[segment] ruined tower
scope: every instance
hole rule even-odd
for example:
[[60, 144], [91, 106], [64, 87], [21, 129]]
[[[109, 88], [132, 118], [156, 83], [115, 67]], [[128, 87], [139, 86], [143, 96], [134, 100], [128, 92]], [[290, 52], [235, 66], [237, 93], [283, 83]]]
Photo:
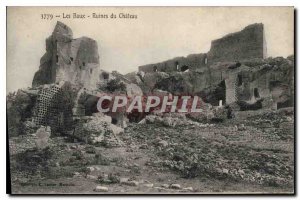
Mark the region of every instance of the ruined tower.
[[46, 39], [46, 52], [40, 60], [40, 65], [39, 70], [35, 73], [32, 85], [35, 86], [46, 84], [54, 83], [58, 83], [61, 81], [67, 81], [73, 84], [83, 87], [87, 88], [92, 89], [96, 88], [96, 84], [99, 78], [99, 73], [100, 67], [99, 60], [98, 47], [96, 41], [92, 39], [86, 37], [82, 37], [77, 39], [73, 39], [73, 34], [71, 29], [68, 26], [58, 21], [51, 36]]
[[255, 23], [257, 24], [252, 24], [246, 27], [241, 31], [229, 34], [219, 39], [213, 40], [211, 44], [211, 48], [207, 55], [208, 63], [220, 62], [229, 61], [240, 61], [246, 59], [259, 58], [263, 59], [267, 57], [267, 50], [264, 31], [264, 25], [261, 23]]

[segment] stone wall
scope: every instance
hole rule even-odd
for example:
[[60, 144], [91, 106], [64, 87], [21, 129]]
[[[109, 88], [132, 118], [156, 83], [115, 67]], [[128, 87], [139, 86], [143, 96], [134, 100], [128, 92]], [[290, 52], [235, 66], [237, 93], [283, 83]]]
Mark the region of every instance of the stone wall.
[[237, 62], [243, 60], [254, 59], [252, 58], [261, 59], [266, 58], [267, 54], [267, 50], [264, 32], [264, 28], [263, 24], [253, 24], [244, 28], [242, 31], [234, 33], [229, 34], [221, 38], [212, 41], [210, 51], [207, 53], [196, 54], [192, 54], [186, 57], [177, 57], [163, 62], [139, 66], [139, 71], [142, 71], [148, 73], [159, 71], [164, 72], [185, 71], [187, 69], [194, 70], [201, 69], [205, 67], [209, 66], [217, 62]]
[[237, 95], [237, 75], [235, 74], [230, 74], [230, 76], [225, 80], [226, 90], [226, 100], [225, 98], [226, 104], [230, 104], [236, 102], [238, 98]]
[[266, 45], [264, 34], [264, 28], [263, 24], [253, 24], [246, 27], [241, 31], [227, 35], [219, 39], [212, 41], [210, 50], [207, 54], [208, 63], [220, 62], [229, 61], [238, 61], [246, 59], [257, 58], [266, 58], [266, 52], [267, 54]]
[[45, 85], [44, 84], [44, 88], [39, 92], [36, 104], [35, 105], [33, 118], [36, 125], [50, 126], [52, 131], [55, 133], [59, 132], [64, 133], [65, 131], [72, 130], [73, 116], [72, 109], [74, 105], [74, 99], [73, 93], [75, 93], [69, 83], [62, 83], [62, 81], [60, 85], [55, 84]]
[[45, 88], [41, 90], [38, 96], [34, 118], [34, 122], [38, 125], [46, 125], [48, 122], [48, 120], [50, 113], [54, 111], [53, 107], [55, 107], [55, 105], [57, 98], [59, 98], [61, 90], [61, 87], [57, 85], [55, 85], [53, 86], [45, 87]]
[[139, 66], [139, 71], [149, 72], [149, 73], [158, 71], [163, 72], [182, 71], [190, 70], [194, 70], [202, 68], [206, 66], [206, 54], [192, 54], [185, 57], [177, 57], [163, 62], [152, 64], [147, 65]]

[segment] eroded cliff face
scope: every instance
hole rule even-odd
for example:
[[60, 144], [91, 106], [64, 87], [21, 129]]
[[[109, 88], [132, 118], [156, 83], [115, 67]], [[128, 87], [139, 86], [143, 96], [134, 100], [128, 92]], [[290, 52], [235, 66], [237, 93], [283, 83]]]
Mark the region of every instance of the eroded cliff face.
[[96, 41], [92, 39], [86, 37], [82, 37], [77, 39], [73, 39], [73, 34], [71, 29], [67, 26], [58, 21], [51, 36], [46, 39], [46, 52], [40, 61], [40, 65], [39, 70], [35, 73], [34, 78], [32, 84], [34, 87], [39, 85], [55, 83], [59, 83], [61, 81], [68, 81], [73, 84], [91, 89], [95, 89], [99, 78], [99, 73], [100, 67], [99, 60], [98, 47]]

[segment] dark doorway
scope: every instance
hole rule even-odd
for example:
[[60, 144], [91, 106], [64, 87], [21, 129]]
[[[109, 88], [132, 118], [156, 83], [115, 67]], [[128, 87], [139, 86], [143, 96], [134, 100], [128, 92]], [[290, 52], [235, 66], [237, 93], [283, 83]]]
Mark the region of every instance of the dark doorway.
[[155, 72], [159, 71], [157, 70], [157, 66], [154, 66], [153, 69], [154, 73]]
[[225, 80], [223, 80], [214, 88], [207, 88], [203, 90], [199, 93], [197, 95], [201, 97], [201, 98], [205, 103], [209, 103], [214, 106], [218, 106], [219, 105], [219, 101], [222, 100], [223, 106], [226, 102], [226, 89]]

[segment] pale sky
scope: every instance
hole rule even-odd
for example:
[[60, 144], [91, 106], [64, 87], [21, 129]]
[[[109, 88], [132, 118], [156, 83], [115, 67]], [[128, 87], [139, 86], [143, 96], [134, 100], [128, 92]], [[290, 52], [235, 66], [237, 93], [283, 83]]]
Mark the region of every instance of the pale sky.
[[7, 12], [7, 93], [22, 88], [30, 87], [34, 74], [38, 70], [40, 57], [45, 53], [45, 39], [50, 36], [55, 26], [57, 19], [47, 20], [41, 19], [41, 13], [64, 14], [75, 12], [92, 16], [92, 13], [111, 14], [127, 13], [137, 15], [137, 19], [63, 19], [59, 19], [72, 29], [74, 38], [85, 36], [89, 37], [97, 41], [99, 50], [101, 68], [108, 71], [116, 70], [123, 74], [137, 70], [137, 66], [163, 61], [174, 57], [197, 53], [204, 53], [209, 51], [212, 40], [217, 39], [229, 33], [239, 31], [251, 23], [264, 23], [268, 55], [273, 57], [280, 56], [286, 57], [294, 53], [294, 7], [8, 7]]

